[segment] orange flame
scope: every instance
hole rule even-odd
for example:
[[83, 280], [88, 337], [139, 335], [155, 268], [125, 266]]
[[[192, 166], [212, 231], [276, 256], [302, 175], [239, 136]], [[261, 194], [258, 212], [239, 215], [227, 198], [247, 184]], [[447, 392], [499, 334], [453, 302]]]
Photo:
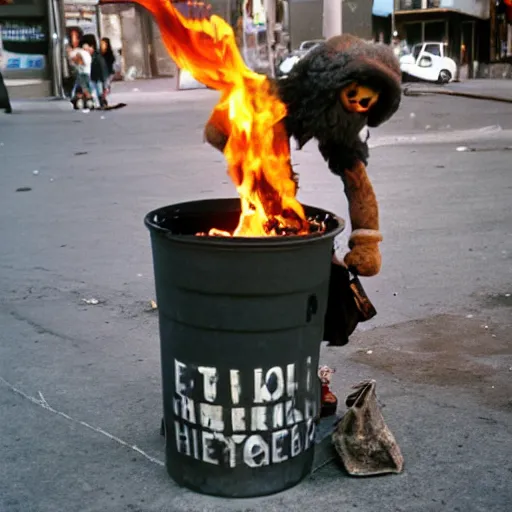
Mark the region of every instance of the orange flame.
[[[239, 52], [232, 28], [221, 18], [215, 15], [192, 19], [184, 17], [169, 0], [135, 0], [151, 12], [159, 26], [165, 44], [170, 54], [179, 67], [190, 72], [194, 78], [207, 86], [221, 91], [221, 98], [214, 110], [213, 119], [217, 118], [225, 127], [229, 136], [224, 152], [229, 168], [230, 175], [236, 186], [241, 199], [242, 212], [239, 224], [232, 236], [271, 236], [288, 229], [296, 234], [304, 234], [308, 232], [303, 208], [296, 198], [296, 186], [291, 169], [289, 139], [282, 121], [286, 114], [286, 106], [272, 93], [271, 84], [266, 77], [250, 70], [245, 64]], [[195, 3], [191, 9], [205, 5]]]

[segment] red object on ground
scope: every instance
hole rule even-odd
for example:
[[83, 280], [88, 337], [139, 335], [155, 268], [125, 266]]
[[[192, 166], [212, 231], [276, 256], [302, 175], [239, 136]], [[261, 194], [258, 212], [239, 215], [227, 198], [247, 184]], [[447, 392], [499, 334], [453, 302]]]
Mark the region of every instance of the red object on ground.
[[337, 405], [338, 401], [336, 397], [332, 392], [328, 384], [322, 384], [321, 389], [321, 417], [324, 417], [333, 415], [336, 413]]
[[332, 375], [335, 371], [327, 366], [323, 366], [319, 368], [318, 375], [320, 379], [321, 383], [321, 411], [320, 413], [321, 417], [330, 416], [336, 414], [337, 404], [338, 400], [337, 399], [330, 389], [330, 384]]

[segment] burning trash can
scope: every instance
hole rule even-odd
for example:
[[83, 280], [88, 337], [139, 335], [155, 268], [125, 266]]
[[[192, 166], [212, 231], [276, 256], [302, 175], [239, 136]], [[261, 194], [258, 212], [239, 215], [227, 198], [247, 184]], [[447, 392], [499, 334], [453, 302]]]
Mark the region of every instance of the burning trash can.
[[309, 474], [313, 465], [315, 425], [320, 405], [320, 385], [317, 375], [320, 345], [322, 338], [334, 237], [344, 229], [343, 221], [324, 210], [305, 206], [306, 215], [323, 228], [310, 234], [261, 237], [217, 236], [204, 235], [213, 227], [230, 232], [236, 228], [241, 212], [239, 199], [214, 199], [177, 204], [150, 212], [145, 219], [151, 238], [159, 318], [167, 472], [177, 483], [202, 493], [227, 497], [253, 497], [279, 492], [296, 484]]

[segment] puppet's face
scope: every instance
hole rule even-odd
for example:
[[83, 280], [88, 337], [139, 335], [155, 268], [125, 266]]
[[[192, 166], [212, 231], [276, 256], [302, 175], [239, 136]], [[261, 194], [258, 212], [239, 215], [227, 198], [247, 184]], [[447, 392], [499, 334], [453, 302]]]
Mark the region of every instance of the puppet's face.
[[378, 101], [379, 96], [379, 92], [365, 86], [360, 85], [356, 82], [353, 82], [343, 88], [340, 94], [342, 104], [346, 111], [350, 112], [363, 113], [368, 112], [373, 105]]

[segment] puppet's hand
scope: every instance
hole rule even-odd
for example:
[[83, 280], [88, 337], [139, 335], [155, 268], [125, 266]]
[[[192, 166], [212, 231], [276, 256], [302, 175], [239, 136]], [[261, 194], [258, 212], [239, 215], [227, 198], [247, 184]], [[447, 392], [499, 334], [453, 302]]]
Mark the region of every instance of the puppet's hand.
[[382, 241], [382, 235], [379, 230], [363, 229], [357, 229], [351, 233], [349, 244], [350, 252], [344, 257], [344, 262], [349, 269], [353, 269], [356, 274], [363, 276], [374, 276], [380, 271], [381, 265], [381, 256], [378, 244]]

